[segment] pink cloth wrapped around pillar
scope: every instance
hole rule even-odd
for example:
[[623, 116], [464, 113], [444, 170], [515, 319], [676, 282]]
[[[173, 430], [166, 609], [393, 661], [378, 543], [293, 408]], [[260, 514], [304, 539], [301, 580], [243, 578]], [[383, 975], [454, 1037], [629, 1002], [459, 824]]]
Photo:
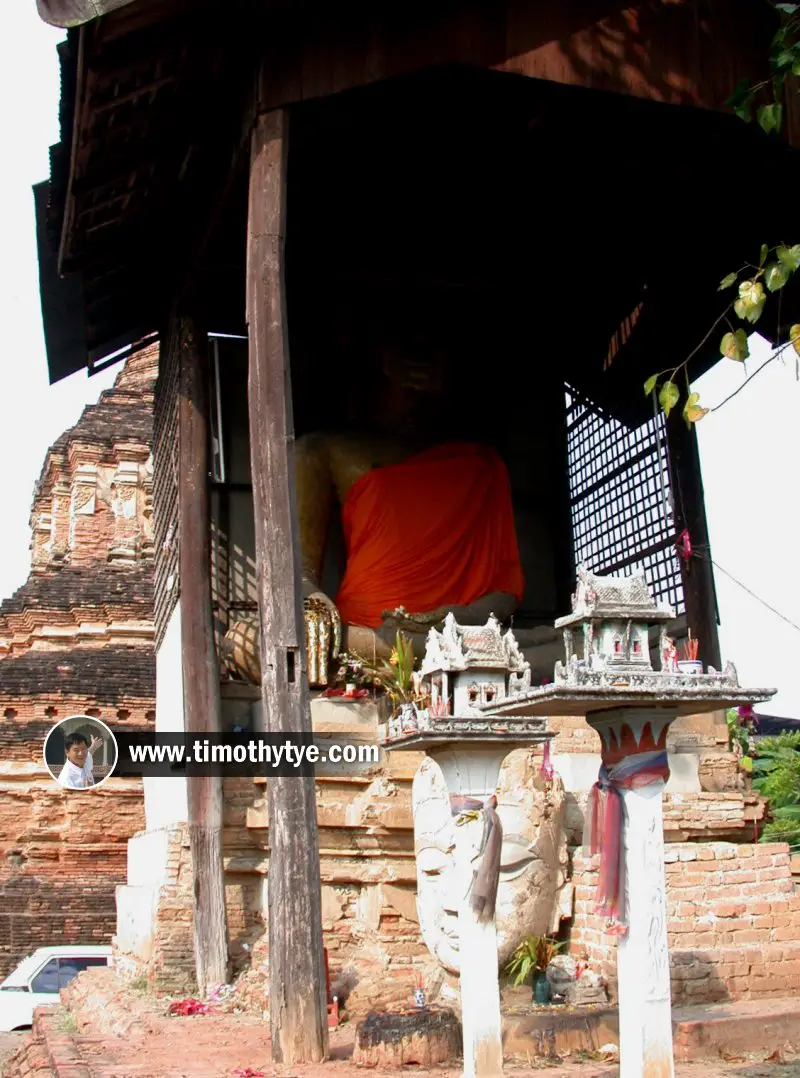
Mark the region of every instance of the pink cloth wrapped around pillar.
[[666, 750], [636, 753], [624, 758], [614, 765], [601, 765], [597, 783], [591, 789], [588, 801], [584, 833], [584, 844], [592, 855], [600, 854], [599, 876], [595, 899], [594, 911], [608, 919], [607, 931], [623, 936], [627, 930], [625, 919], [625, 885], [623, 831], [624, 825], [624, 808], [621, 790], [639, 788], [669, 777], [668, 757]]

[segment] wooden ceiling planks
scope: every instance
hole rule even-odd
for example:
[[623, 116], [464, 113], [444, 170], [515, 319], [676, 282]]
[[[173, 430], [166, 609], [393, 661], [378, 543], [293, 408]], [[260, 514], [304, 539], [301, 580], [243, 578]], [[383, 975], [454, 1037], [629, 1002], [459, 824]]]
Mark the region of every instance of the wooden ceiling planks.
[[[141, 0], [83, 28], [83, 55], [79, 64], [69, 197], [61, 200], [62, 269], [83, 271], [90, 348], [118, 335], [128, 321], [157, 317], [165, 302], [160, 290], [172, 282], [182, 243], [195, 243], [232, 158], [231, 148], [239, 138], [246, 81], [263, 48], [262, 107], [322, 98], [344, 90], [375, 84], [392, 76], [449, 62], [505, 72], [494, 76], [544, 89], [599, 87], [636, 98], [719, 108], [737, 79], [762, 64], [774, 28], [768, 7], [743, 0], [715, 0], [625, 7], [603, 0], [544, 5], [523, 0], [466, 0], [460, 5], [387, 4], [378, 10], [357, 4], [329, 13], [303, 8], [170, 0]], [[612, 334], [639, 299], [648, 274], [647, 252], [634, 229], [626, 238], [628, 259], [618, 259], [600, 282], [585, 338], [593, 353], [605, 353]], [[595, 186], [610, 168], [621, 177], [640, 148], [616, 134], [600, 151], [602, 164], [587, 153], [584, 164]], [[549, 124], [550, 152], [557, 155], [576, 137], [572, 106], [565, 107], [561, 143]], [[701, 114], [696, 108], [681, 108], [674, 122], [692, 128]], [[613, 231], [596, 220], [592, 225], [608, 250], [614, 244]], [[125, 270], [109, 278], [106, 266], [117, 258]], [[556, 114], [561, 107], [552, 93], [542, 107]], [[729, 49], [709, 49], [710, 41], [731, 42]], [[644, 339], [645, 318], [630, 339]], [[541, 119], [531, 110], [531, 129], [541, 128]], [[575, 220], [579, 204], [563, 211]]]

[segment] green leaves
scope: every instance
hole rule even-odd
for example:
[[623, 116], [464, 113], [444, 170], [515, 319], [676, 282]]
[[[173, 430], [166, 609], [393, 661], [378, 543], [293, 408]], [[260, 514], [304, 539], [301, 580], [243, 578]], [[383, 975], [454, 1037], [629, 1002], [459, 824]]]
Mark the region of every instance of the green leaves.
[[735, 113], [742, 120], [749, 122], [752, 118], [752, 104], [754, 93], [751, 83], [748, 79], [742, 79], [737, 85], [733, 93], [726, 103]]
[[656, 374], [647, 379], [647, 380], [644, 384], [644, 390], [645, 396], [650, 396], [654, 390], [656, 386], [658, 379], [658, 374]]
[[699, 406], [699, 394], [695, 393], [690, 393], [684, 406], [683, 413], [683, 417], [687, 424], [689, 426], [701, 420], [710, 410]]
[[789, 333], [789, 339], [798, 355], [800, 356], [800, 322], [791, 326]]
[[790, 248], [782, 246], [777, 249], [776, 256], [780, 263], [787, 267], [790, 272], [793, 272], [800, 268], [800, 243]]
[[791, 271], [783, 262], [776, 262], [769, 265], [765, 274], [765, 281], [767, 289], [771, 292], [775, 292], [784, 286], [791, 276]]
[[531, 936], [526, 937], [518, 946], [503, 971], [507, 976], [514, 977], [515, 986], [522, 985], [534, 972], [545, 972], [549, 964], [559, 951], [565, 946], [565, 942], [560, 942], [547, 937]]
[[800, 9], [800, 5], [792, 3], [779, 3], [774, 5], [776, 10], [788, 15], [792, 15]]
[[670, 380], [663, 385], [659, 394], [659, 401], [666, 416], [668, 417], [672, 409], [678, 402], [680, 394], [677, 386]]
[[746, 331], [743, 328], [736, 331], [727, 333], [723, 336], [720, 347], [721, 354], [730, 359], [738, 361], [745, 361], [749, 356], [749, 349]]
[[729, 274], [724, 278], [723, 278], [718, 287], [718, 291], [724, 290], [735, 284], [738, 278], [738, 273], [734, 272]]
[[769, 248], [767, 244], [762, 244], [760, 254], [759, 268], [763, 267], [766, 261], [769, 252]]
[[758, 122], [764, 131], [767, 133], [774, 131], [780, 130], [782, 123], [783, 108], [781, 104], [774, 102], [773, 103], [759, 107], [756, 114]]
[[766, 299], [766, 294], [760, 282], [755, 279], [742, 282], [739, 286], [739, 297], [734, 304], [734, 309], [738, 317], [752, 323], [757, 322], [762, 312]]

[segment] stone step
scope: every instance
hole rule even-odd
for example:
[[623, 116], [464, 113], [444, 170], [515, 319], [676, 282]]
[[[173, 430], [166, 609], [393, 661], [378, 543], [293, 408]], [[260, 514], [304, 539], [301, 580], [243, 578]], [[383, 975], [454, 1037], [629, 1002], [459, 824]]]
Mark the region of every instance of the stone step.
[[715, 1002], [732, 999], [747, 1002], [787, 996], [794, 992], [800, 997], [800, 939], [761, 944], [717, 946], [710, 948], [670, 949], [670, 961], [673, 1003]]
[[[674, 1007], [672, 1014], [675, 1059], [686, 1062], [739, 1054], [758, 1054], [764, 1057], [777, 1049], [800, 1048], [800, 997], [785, 996], [778, 998]], [[568, 1011], [557, 1008], [541, 1008], [526, 1015], [504, 1016], [504, 1053], [507, 1059], [550, 1058], [583, 1052], [596, 1052], [607, 1043], [619, 1044], [618, 1011], [614, 1008], [607, 1007], [581, 1011]]]
[[800, 994], [767, 999], [743, 1000], [729, 1003], [689, 1006], [675, 1009], [673, 1028], [675, 1059], [683, 1062], [758, 1053], [763, 1057], [788, 1046], [795, 1049], [800, 1048]]

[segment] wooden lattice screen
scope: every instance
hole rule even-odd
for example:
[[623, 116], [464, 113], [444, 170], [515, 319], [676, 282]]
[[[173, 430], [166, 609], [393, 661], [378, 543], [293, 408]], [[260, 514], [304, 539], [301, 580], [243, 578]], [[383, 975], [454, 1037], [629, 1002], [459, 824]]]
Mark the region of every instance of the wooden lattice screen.
[[178, 388], [179, 368], [178, 335], [173, 329], [162, 343], [159, 361], [159, 375], [155, 390], [153, 447], [154, 469], [153, 500], [153, 520], [155, 551], [155, 642], [157, 649], [162, 642], [170, 616], [175, 607], [179, 595], [178, 476], [179, 435], [178, 418]]
[[685, 611], [681, 570], [675, 546], [676, 539], [671, 500], [664, 415], [660, 413], [634, 430], [609, 416], [567, 384], [565, 388], [570, 498], [575, 563], [598, 573], [627, 575], [641, 568], [655, 597], [669, 603], [678, 615]]

